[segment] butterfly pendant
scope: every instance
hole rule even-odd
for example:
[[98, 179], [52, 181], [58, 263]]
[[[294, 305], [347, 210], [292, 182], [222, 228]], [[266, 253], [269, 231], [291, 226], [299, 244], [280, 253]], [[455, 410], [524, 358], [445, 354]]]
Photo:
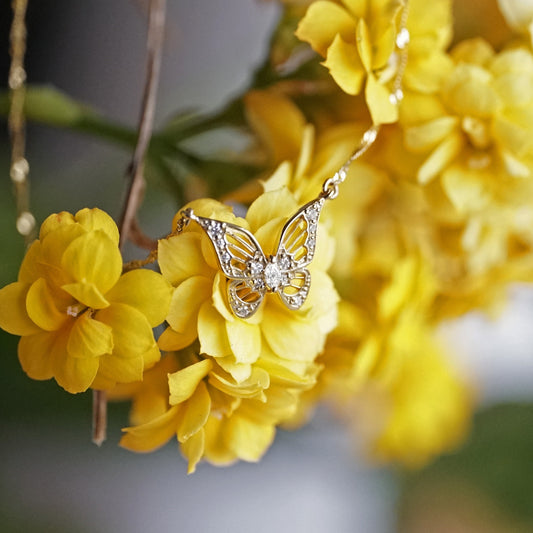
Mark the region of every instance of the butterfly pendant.
[[308, 296], [311, 280], [310, 272], [306, 268], [314, 257], [319, 216], [325, 200], [321, 196], [303, 206], [284, 225], [275, 255], [266, 256], [252, 233], [243, 228], [233, 224], [213, 219], [197, 216], [190, 208], [182, 213], [186, 221], [193, 220], [201, 226], [212, 243], [221, 269], [229, 281], [227, 288], [228, 300], [233, 313], [240, 318], [247, 319], [256, 312], [263, 300], [266, 293], [277, 293], [288, 309], [297, 310], [302, 306]]

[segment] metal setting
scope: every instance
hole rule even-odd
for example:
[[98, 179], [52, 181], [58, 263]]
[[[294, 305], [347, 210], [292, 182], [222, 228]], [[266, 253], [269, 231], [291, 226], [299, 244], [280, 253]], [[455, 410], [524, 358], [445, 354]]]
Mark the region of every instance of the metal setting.
[[266, 256], [253, 234], [243, 228], [233, 224], [214, 219], [198, 216], [190, 209], [183, 211], [177, 225], [177, 233], [181, 232], [191, 219], [200, 225], [213, 245], [221, 270], [229, 281], [227, 291], [229, 304], [235, 315], [240, 318], [249, 318], [257, 311], [266, 293], [277, 293], [287, 308], [298, 311], [304, 303], [310, 290], [311, 276], [306, 267], [312, 262], [315, 252], [319, 217], [325, 200], [322, 196], [301, 207], [287, 222], [283, 227], [275, 255]]

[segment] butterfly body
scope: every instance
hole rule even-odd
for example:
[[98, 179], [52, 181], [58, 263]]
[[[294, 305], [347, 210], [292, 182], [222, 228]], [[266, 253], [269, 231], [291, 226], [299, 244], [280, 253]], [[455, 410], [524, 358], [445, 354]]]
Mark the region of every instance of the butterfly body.
[[276, 254], [267, 256], [251, 232], [237, 225], [209, 218], [198, 216], [190, 209], [183, 212], [183, 217], [188, 220], [194, 220], [202, 227], [213, 245], [220, 268], [229, 281], [227, 289], [229, 304], [234, 314], [240, 318], [249, 318], [257, 311], [266, 293], [277, 293], [285, 305], [292, 310], [298, 310], [306, 300], [310, 288], [311, 276], [306, 267], [314, 257], [319, 216], [324, 203], [324, 198], [321, 197], [305, 205], [287, 221], [282, 230]]

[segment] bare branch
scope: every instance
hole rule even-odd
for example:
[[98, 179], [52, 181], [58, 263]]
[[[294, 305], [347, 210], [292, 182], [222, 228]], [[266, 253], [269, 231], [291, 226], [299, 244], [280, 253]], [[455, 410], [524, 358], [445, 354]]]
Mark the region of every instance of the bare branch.
[[[121, 251], [132, 233], [136, 231], [136, 214], [140, 204], [144, 186], [143, 167], [146, 154], [152, 134], [163, 45], [166, 7], [166, 0], [151, 0], [150, 5], [147, 42], [147, 66], [143, 98], [139, 123], [137, 144], [127, 173], [129, 181], [122, 213], [119, 224], [120, 237], [119, 246]], [[93, 391], [93, 442], [100, 446], [106, 439], [107, 415], [107, 397], [104, 391]]]

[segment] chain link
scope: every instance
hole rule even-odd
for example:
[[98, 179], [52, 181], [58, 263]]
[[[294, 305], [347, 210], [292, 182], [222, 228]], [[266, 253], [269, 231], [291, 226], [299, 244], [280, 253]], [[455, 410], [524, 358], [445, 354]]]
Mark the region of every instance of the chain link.
[[26, 28], [25, 19], [27, 7], [27, 0], [14, 0], [13, 5], [13, 19], [10, 34], [10, 47], [11, 61], [9, 73], [8, 84], [11, 91], [10, 96], [10, 106], [8, 118], [8, 126], [11, 142], [11, 159], [10, 176], [14, 189], [17, 213], [16, 226], [18, 232], [25, 238], [27, 245], [35, 238], [36, 222], [30, 210], [29, 191], [29, 183], [28, 178], [30, 169], [29, 164], [25, 156], [25, 117], [24, 113], [26, 72], [24, 68], [24, 60], [26, 49]]

